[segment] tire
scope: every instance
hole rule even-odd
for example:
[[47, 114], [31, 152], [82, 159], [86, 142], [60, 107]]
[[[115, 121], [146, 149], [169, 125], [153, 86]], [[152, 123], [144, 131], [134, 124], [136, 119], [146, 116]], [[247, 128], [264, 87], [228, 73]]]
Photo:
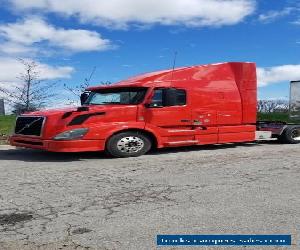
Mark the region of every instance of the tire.
[[148, 136], [145, 135], [139, 132], [129, 131], [130, 132], [125, 132], [114, 135], [108, 139], [105, 152], [114, 157], [123, 157], [121, 158], [130, 157], [135, 157], [140, 156], [146, 153], [150, 150], [152, 145], [151, 141]]
[[300, 126], [298, 125], [294, 126], [289, 126], [284, 130], [282, 134], [279, 138], [280, 141], [284, 143], [292, 144], [296, 144], [300, 143]]

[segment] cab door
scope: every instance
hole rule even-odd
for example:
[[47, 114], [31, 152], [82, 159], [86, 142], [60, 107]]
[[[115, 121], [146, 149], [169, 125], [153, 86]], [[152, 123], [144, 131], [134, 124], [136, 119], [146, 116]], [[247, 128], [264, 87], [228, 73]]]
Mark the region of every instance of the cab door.
[[152, 91], [154, 91], [152, 99], [146, 106], [145, 115], [145, 120], [146, 124], [149, 128], [154, 129], [164, 138], [166, 144], [172, 145], [172, 143], [176, 144], [193, 144], [195, 140], [194, 129], [193, 131], [192, 112], [190, 104], [189, 106], [188, 94], [185, 89], [177, 88], [157, 88]]

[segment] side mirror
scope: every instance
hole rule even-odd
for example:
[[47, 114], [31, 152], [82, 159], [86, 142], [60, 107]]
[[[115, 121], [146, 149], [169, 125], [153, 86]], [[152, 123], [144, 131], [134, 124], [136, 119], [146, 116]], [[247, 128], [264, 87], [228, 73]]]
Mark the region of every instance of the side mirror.
[[89, 92], [83, 92], [80, 97], [80, 99], [81, 105], [85, 104], [85, 103], [87, 100], [90, 94]]

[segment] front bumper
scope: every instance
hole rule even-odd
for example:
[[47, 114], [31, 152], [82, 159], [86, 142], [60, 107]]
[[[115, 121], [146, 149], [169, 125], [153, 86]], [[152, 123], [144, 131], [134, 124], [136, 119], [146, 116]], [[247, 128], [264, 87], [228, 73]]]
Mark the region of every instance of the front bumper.
[[76, 140], [64, 141], [48, 140], [44, 140], [32, 137], [18, 136], [11, 136], [9, 139], [10, 145], [18, 147], [37, 149], [49, 151], [54, 152], [82, 152], [97, 151], [101, 151], [105, 149], [105, 140]]

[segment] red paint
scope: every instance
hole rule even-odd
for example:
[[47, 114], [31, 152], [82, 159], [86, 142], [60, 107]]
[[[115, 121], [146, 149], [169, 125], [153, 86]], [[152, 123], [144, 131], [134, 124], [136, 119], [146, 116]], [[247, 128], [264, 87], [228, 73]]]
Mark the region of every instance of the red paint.
[[[90, 105], [88, 111], [76, 111], [76, 108], [34, 112], [29, 114], [33, 116], [46, 116], [42, 137], [37, 137], [14, 135], [10, 138], [11, 145], [62, 152], [96, 151], [105, 149], [105, 142], [111, 135], [126, 130], [138, 130], [152, 135], [157, 140], [157, 148], [187, 145], [254, 141], [256, 126], [256, 111], [257, 93], [256, 68], [254, 63], [223, 63], [217, 64], [188, 67], [145, 74], [108, 86], [101, 86], [89, 88], [90, 92], [102, 89], [124, 87], [144, 87], [148, 88], [144, 101], [137, 105]], [[187, 103], [183, 106], [177, 106], [157, 108], [144, 107], [146, 103], [150, 103], [155, 88], [168, 88], [170, 87], [187, 90]], [[89, 132], [80, 140], [68, 141], [53, 141], [55, 135], [74, 128], [89, 128]], [[66, 126], [76, 115], [89, 114], [96, 112], [105, 112], [105, 115], [89, 117], [82, 125]], [[69, 117], [62, 119], [64, 113], [74, 111]], [[43, 145], [33, 145], [29, 142], [37, 142]], [[24, 141], [22, 143], [16, 141]]]

